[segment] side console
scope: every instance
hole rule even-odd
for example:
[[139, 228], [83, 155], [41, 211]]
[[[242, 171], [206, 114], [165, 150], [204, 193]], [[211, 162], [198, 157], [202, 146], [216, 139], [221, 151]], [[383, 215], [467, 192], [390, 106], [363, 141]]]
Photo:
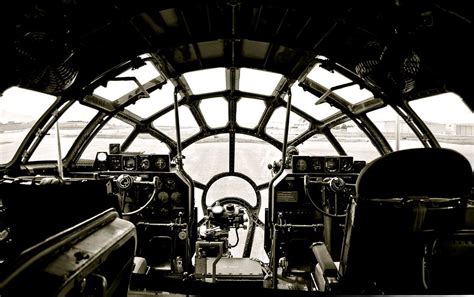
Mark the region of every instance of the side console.
[[340, 249], [346, 210], [351, 197], [358, 174], [365, 165], [364, 161], [355, 161], [349, 156], [306, 156], [292, 155], [291, 168], [285, 170], [272, 184], [270, 205], [267, 214], [268, 230], [265, 235], [265, 248], [272, 256], [275, 267], [279, 266], [283, 274], [311, 271], [313, 257], [309, 248], [313, 242], [322, 241], [331, 247], [334, 258], [338, 258]]

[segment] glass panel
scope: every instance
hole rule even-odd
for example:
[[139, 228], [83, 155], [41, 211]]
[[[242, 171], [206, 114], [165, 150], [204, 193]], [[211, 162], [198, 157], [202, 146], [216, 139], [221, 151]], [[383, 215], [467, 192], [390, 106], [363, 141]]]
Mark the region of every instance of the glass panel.
[[[150, 94], [150, 98], [143, 98], [137, 101], [135, 104], [127, 106], [126, 109], [134, 113], [143, 118], [147, 118], [155, 113], [172, 104], [173, 104], [174, 88], [172, 83], [168, 82], [160, 89], [156, 90]], [[180, 96], [178, 95], [178, 101]]]
[[331, 131], [335, 137], [339, 142], [349, 156], [353, 156], [355, 160], [363, 160], [368, 162], [380, 156], [380, 155], [376, 149], [372, 144], [369, 139], [357, 126], [353, 121], [349, 121], [331, 129]]
[[257, 201], [256, 194], [252, 186], [248, 182], [243, 179], [239, 177], [231, 176], [228, 176], [221, 178], [212, 184], [208, 191], [206, 199], [206, 205], [210, 206], [213, 203], [218, 200], [225, 197], [237, 197], [242, 198], [248, 202], [253, 206], [255, 206]]
[[[323, 68], [318, 65], [316, 65], [307, 77], [327, 88], [327, 89], [352, 82], [353, 81], [335, 70], [329, 71]], [[334, 93], [340, 96], [350, 103], [354, 104], [359, 102], [373, 97], [373, 93], [366, 89], [362, 89], [357, 84], [352, 86], [348, 87], [334, 91]]]
[[224, 127], [228, 122], [229, 118], [228, 113], [228, 102], [223, 98], [214, 98], [202, 100], [199, 106], [207, 124], [209, 127], [214, 128]]
[[169, 154], [170, 149], [167, 145], [151, 135], [146, 133], [141, 133], [137, 135], [137, 136], [126, 150], [128, 152], [134, 152], [142, 154]]
[[458, 95], [453, 93], [447, 93], [439, 95], [411, 101], [409, 104], [413, 109], [425, 122], [425, 123], [437, 139], [442, 147], [454, 149], [464, 155], [470, 162], [474, 169], [474, 116], [473, 114]]
[[97, 152], [103, 151], [108, 152], [110, 143], [122, 143], [133, 130], [132, 126], [118, 119], [113, 118], [107, 122], [107, 123], [97, 134], [92, 140], [82, 154], [80, 159], [87, 159], [94, 160]]
[[[188, 106], [180, 106], [178, 109], [181, 129], [180, 129], [182, 141], [194, 135], [200, 131], [200, 129], [195, 119], [190, 110]], [[170, 111], [153, 122], [153, 125], [166, 135], [176, 141], [176, 137], [175, 118], [174, 110]]]
[[[113, 101], [134, 90], [139, 86], [133, 81], [108, 81], [107, 86], [99, 86], [94, 90], [93, 94], [104, 98], [108, 100]], [[136, 77], [138, 81], [142, 84], [144, 84], [151, 80], [161, 75], [150, 61], [146, 61], [144, 66], [137, 69], [129, 69], [116, 77]]]
[[[329, 116], [334, 114], [339, 111], [339, 109], [331, 106], [327, 103], [315, 105], [315, 103], [319, 98], [315, 96], [309, 92], [303, 90], [301, 87], [295, 85], [291, 88], [292, 92], [292, 105], [298, 108], [312, 116], [316, 119], [321, 120], [325, 119]], [[287, 98], [285, 95], [285, 102]]]
[[406, 123], [389, 105], [385, 107], [369, 113], [367, 115], [371, 121], [373, 121], [376, 126], [382, 133], [389, 143], [393, 150], [396, 150], [396, 133], [397, 119], [398, 121], [400, 137], [399, 144], [399, 149], [401, 150], [405, 149], [423, 147], [423, 145], [420, 141], [416, 135]]
[[269, 182], [272, 177], [271, 172], [267, 166], [275, 161], [278, 161], [281, 157], [281, 152], [272, 145], [258, 138], [241, 134], [236, 134], [235, 165], [235, 171], [245, 174], [253, 180], [257, 185]]
[[183, 75], [191, 89], [194, 94], [199, 94], [226, 90], [226, 83], [225, 68], [215, 68], [213, 69], [209, 69], [196, 71], [185, 73]]
[[205, 184], [216, 174], [223, 172], [228, 172], [229, 168], [229, 138], [228, 134], [220, 134], [212, 136], [200, 140], [192, 144], [184, 149], [183, 152], [185, 159], [183, 160], [184, 168], [193, 179]]
[[237, 103], [237, 112], [236, 116], [237, 122], [241, 127], [251, 128], [251, 129], [256, 127], [262, 116], [265, 109], [265, 104], [262, 100], [246, 98], [241, 98]]
[[56, 97], [41, 93], [16, 87], [11, 87], [4, 92], [0, 99], [0, 164], [4, 164], [10, 161], [13, 157], [21, 143], [24, 139], [35, 123], [46, 110], [55, 101]]
[[[274, 112], [270, 118], [266, 128], [266, 133], [272, 137], [280, 141], [283, 141], [284, 126], [286, 115], [286, 108], [278, 107]], [[306, 120], [293, 112], [290, 112], [290, 118], [288, 140], [292, 140], [305, 131], [309, 129], [310, 123]]]
[[[97, 111], [91, 108], [82, 105], [78, 102], [75, 102], [61, 117], [59, 120], [60, 133], [61, 137], [61, 149], [62, 157], [64, 157], [67, 153], [79, 134], [83, 129], [92, 119], [97, 113]], [[30, 159], [31, 161], [46, 160], [57, 160], [58, 157], [57, 146], [56, 125], [53, 125], [32, 155]]]
[[271, 95], [275, 89], [278, 83], [282, 77], [282, 75], [275, 73], [245, 68], [240, 68], [240, 90], [253, 93], [265, 95]]
[[316, 134], [301, 144], [297, 146], [299, 151], [299, 155], [309, 155], [328, 156], [339, 155], [333, 145], [329, 142], [325, 135], [321, 134]]

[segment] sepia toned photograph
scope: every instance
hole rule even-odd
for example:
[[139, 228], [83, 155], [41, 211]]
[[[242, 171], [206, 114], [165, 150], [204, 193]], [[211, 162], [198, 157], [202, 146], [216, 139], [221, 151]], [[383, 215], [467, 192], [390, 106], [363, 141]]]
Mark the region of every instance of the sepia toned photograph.
[[470, 72], [473, 64], [472, 25], [473, 10], [463, 1], [266, 1], [262, 0], [166, 1], [81, 0], [15, 2], [1, 26], [0, 77], [0, 296], [247, 296], [390, 295], [474, 295], [474, 94]]

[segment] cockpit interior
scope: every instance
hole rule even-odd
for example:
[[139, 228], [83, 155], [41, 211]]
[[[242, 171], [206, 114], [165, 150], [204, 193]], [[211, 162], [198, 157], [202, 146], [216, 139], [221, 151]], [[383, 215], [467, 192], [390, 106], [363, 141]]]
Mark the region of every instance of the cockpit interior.
[[469, 4], [461, 1], [289, 1], [239, 0], [187, 1], [61, 0], [44, 2], [31, 0], [14, 2], [1, 24], [0, 77], [0, 296], [241, 296], [247, 294], [275, 296], [418, 294], [473, 294], [474, 240], [474, 93], [471, 87], [473, 14]]

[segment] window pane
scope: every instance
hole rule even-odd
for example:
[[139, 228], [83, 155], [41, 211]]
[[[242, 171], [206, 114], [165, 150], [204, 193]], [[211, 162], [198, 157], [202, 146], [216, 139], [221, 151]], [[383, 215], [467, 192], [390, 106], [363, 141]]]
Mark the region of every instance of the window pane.
[[228, 172], [229, 168], [229, 138], [228, 134], [220, 134], [212, 136], [200, 140], [183, 149], [183, 154], [185, 158], [183, 161], [185, 171], [194, 179], [202, 183], [206, 184], [215, 174], [223, 172]]
[[405, 149], [423, 147], [423, 145], [420, 141], [416, 135], [406, 123], [389, 105], [385, 107], [369, 113], [367, 115], [372, 122], [373, 122], [386, 138], [393, 150], [396, 150], [396, 133], [397, 119], [398, 117], [399, 133], [400, 133], [399, 148], [401, 150]]
[[173, 100], [174, 86], [168, 82], [160, 89], [156, 90], [150, 94], [150, 98], [143, 98], [137, 101], [135, 104], [127, 106], [126, 109], [134, 113], [143, 118], [147, 118], [157, 112], [161, 110], [165, 107], [173, 104]]
[[[72, 145], [80, 133], [98, 112], [91, 108], [82, 105], [78, 102], [75, 102], [61, 117], [59, 120], [61, 148], [62, 158], [66, 155]], [[46, 160], [57, 160], [58, 156], [57, 145], [56, 126], [53, 125], [32, 155], [30, 159], [31, 161]]]
[[226, 85], [225, 68], [215, 68], [213, 69], [209, 69], [196, 71], [185, 73], [183, 75], [191, 89], [194, 94], [199, 94], [226, 90]]
[[202, 100], [199, 106], [207, 124], [209, 127], [214, 128], [224, 127], [228, 122], [229, 118], [228, 113], [228, 102], [223, 98], [214, 98]]
[[[335, 70], [329, 71], [319, 66], [321, 65], [316, 65], [307, 77], [327, 88], [327, 89], [352, 82], [353, 81]], [[351, 86], [336, 90], [334, 93], [340, 96], [350, 103], [354, 104], [359, 102], [373, 97], [373, 93], [364, 88], [362, 89], [357, 85]]]
[[241, 98], [237, 103], [237, 112], [236, 116], [237, 122], [241, 127], [251, 128], [251, 129], [256, 127], [262, 116], [265, 109], [265, 104], [262, 100], [246, 98]]
[[282, 77], [282, 75], [275, 73], [264, 71], [244, 68], [240, 68], [240, 90], [253, 93], [265, 95], [271, 95], [275, 89], [278, 83]]
[[339, 142], [349, 156], [353, 156], [355, 160], [363, 160], [368, 162], [380, 156], [380, 155], [376, 149], [372, 144], [368, 138], [357, 126], [352, 120], [331, 129], [331, 131], [335, 137]]
[[0, 164], [8, 163], [13, 157], [21, 143], [24, 139], [35, 123], [47, 109], [55, 101], [56, 97], [41, 93], [16, 87], [11, 87], [5, 91], [0, 99]]
[[474, 115], [464, 103], [460, 97], [452, 92], [439, 95], [411, 101], [409, 104], [418, 115], [424, 120], [428, 127], [435, 136], [442, 147], [453, 149], [464, 155], [470, 162], [474, 169]]
[[[266, 128], [266, 133], [272, 137], [280, 141], [283, 141], [284, 126], [285, 122], [286, 114], [286, 108], [278, 107], [274, 112], [270, 118]], [[289, 129], [288, 140], [292, 140], [302, 133], [308, 130], [310, 123], [306, 120], [293, 112], [290, 112], [290, 118]]]
[[257, 185], [269, 182], [272, 177], [271, 172], [267, 166], [275, 161], [278, 161], [281, 157], [281, 151], [276, 148], [272, 145], [258, 138], [241, 134], [236, 134], [235, 165], [235, 171], [245, 174], [253, 180]]
[[256, 194], [254, 190], [250, 184], [242, 178], [233, 176], [229, 176], [221, 178], [212, 184], [208, 191], [206, 199], [206, 205], [210, 206], [213, 203], [218, 200], [225, 197], [237, 197], [242, 198], [248, 202], [253, 206], [255, 206], [257, 201]]
[[316, 134], [301, 144], [297, 146], [300, 155], [308, 155], [329, 156], [338, 155], [338, 154], [334, 147], [328, 140], [325, 135], [321, 134]]
[[122, 143], [133, 130], [132, 126], [118, 119], [113, 118], [107, 122], [107, 123], [97, 134], [92, 140], [82, 154], [80, 159], [87, 159], [94, 160], [97, 152], [109, 152], [109, 143]]
[[[194, 117], [191, 112], [187, 106], [181, 106], [178, 109], [180, 122], [180, 126], [181, 140], [183, 141], [201, 131]], [[160, 117], [152, 123], [154, 126], [166, 135], [176, 141], [176, 136], [175, 117], [174, 110], [171, 111]]]
[[[100, 96], [108, 100], [113, 101], [130, 92], [139, 87], [134, 81], [108, 81], [105, 87], [101, 86], [97, 87], [92, 94]], [[142, 84], [144, 84], [151, 80], [160, 76], [160, 74], [151, 62], [147, 61], [144, 66], [137, 69], [129, 69], [116, 77], [135, 77]]]
[[156, 138], [146, 133], [141, 133], [137, 135], [137, 136], [126, 150], [128, 152], [133, 152], [143, 154], [169, 154], [170, 150], [168, 146], [164, 143], [160, 141]]
[[[303, 90], [301, 87], [295, 85], [291, 88], [292, 92], [292, 105], [298, 108], [312, 116], [318, 120], [323, 120], [329, 116], [334, 114], [340, 110], [334, 107], [333, 107], [326, 103], [315, 105], [315, 103], [319, 98], [308, 92]], [[285, 101], [288, 98], [285, 96]]]

